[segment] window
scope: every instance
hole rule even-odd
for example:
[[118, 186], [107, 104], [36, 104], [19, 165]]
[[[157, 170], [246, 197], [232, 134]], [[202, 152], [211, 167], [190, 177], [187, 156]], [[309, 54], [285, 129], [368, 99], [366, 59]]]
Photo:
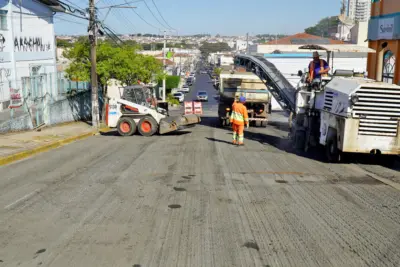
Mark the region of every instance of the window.
[[389, 50], [385, 52], [383, 59], [383, 68], [382, 81], [388, 83], [393, 84], [394, 82], [395, 64], [396, 60], [395, 56], [392, 51]]
[[4, 30], [3, 31], [7, 30], [7, 15], [8, 11], [4, 10], [0, 10], [0, 30]]

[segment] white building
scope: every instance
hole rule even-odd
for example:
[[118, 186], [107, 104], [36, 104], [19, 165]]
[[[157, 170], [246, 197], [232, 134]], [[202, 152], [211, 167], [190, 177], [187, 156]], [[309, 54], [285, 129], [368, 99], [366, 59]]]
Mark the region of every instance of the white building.
[[[9, 107], [11, 98], [22, 94], [22, 88], [25, 79], [33, 76], [44, 75], [48, 77], [57, 73], [56, 62], [56, 47], [53, 20], [53, 12], [62, 10], [57, 1], [53, 0], [21, 1], [19, 0], [0, 0], [1, 19], [0, 36], [0, 110], [4, 109]], [[47, 86], [55, 90], [56, 86]], [[54, 75], [51, 80], [55, 83]], [[41, 80], [42, 84], [48, 82]], [[13, 88], [13, 94], [9, 93]], [[41, 94], [46, 93], [41, 90]], [[32, 93], [38, 93], [37, 91]]]
[[356, 23], [356, 25], [352, 28], [351, 29], [351, 42], [352, 44], [356, 44], [360, 46], [363, 46], [368, 47], [368, 23], [367, 21], [363, 21], [363, 22], [360, 21]]
[[347, 9], [347, 15], [351, 20], [356, 21], [368, 21], [370, 17], [371, 9], [371, 0], [348, 0]]
[[[236, 41], [235, 50], [238, 51], [245, 51], [247, 48], [247, 41], [242, 40], [238, 40]], [[252, 45], [254, 44], [252, 43], [254, 42], [250, 41], [248, 42], [249, 46]]]

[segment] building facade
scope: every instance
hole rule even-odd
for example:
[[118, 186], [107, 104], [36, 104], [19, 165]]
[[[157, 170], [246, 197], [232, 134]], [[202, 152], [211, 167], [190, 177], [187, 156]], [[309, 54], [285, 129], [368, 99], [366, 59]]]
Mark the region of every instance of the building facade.
[[389, 83], [400, 84], [400, 0], [373, 0], [371, 14], [371, 18], [369, 24], [368, 38], [369, 42], [369, 47], [377, 52], [368, 56], [368, 72], [370, 78]]
[[371, 10], [371, 0], [348, 0], [347, 9], [347, 17], [354, 21], [361, 21], [361, 22], [370, 20], [369, 19]]
[[[54, 28], [53, 21], [53, 11], [49, 5], [39, 1], [0, 0], [0, 110], [5, 109], [12, 105], [12, 100], [22, 95], [22, 88], [26, 79], [31, 77], [57, 73], [56, 62], [56, 49]], [[40, 84], [51, 82], [46, 80], [40, 79]], [[57, 86], [50, 86], [49, 87], [54, 88]]]

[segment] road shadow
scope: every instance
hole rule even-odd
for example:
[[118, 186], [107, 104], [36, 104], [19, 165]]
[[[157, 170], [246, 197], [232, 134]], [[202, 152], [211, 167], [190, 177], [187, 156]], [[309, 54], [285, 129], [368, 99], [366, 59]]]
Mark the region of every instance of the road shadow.
[[[178, 136], [185, 135], [191, 133], [191, 131], [179, 130], [181, 131], [177, 131], [168, 133], [162, 135], [156, 134], [153, 136]], [[120, 136], [117, 130], [113, 130], [115, 131], [101, 132], [100, 131], [100, 135], [103, 136], [114, 136], [122, 138], [124, 137]], [[137, 131], [133, 136], [137, 136], [142, 137]]]
[[158, 135], [161, 136], [179, 136], [189, 134], [193, 132], [189, 131], [183, 130], [178, 130], [180, 131], [177, 131], [166, 133], [162, 135]]
[[[221, 128], [222, 130], [222, 127], [219, 127], [219, 119], [217, 117], [213, 116], [201, 116], [201, 122], [198, 124], [214, 128]], [[228, 127], [227, 129], [229, 129]]]
[[232, 142], [229, 142], [225, 140], [218, 139], [206, 137], [207, 140], [214, 142], [225, 143], [231, 145], [232, 145]]
[[278, 121], [269, 121], [267, 127], [271, 127], [271, 126], [276, 128], [277, 129], [284, 131], [289, 132], [290, 128], [289, 130], [289, 124], [288, 122]]
[[[274, 147], [282, 151], [313, 160], [328, 163], [326, 156], [325, 149], [323, 146], [311, 147], [307, 152], [303, 150], [294, 149], [291, 142], [288, 137], [284, 138], [276, 136], [269, 135], [264, 133], [257, 133], [253, 132], [245, 131], [244, 136], [245, 140], [250, 140], [258, 142], [264, 145], [269, 145]], [[379, 155], [364, 154], [356, 153], [345, 153], [342, 160], [339, 164], [354, 164], [377, 165], [397, 171], [400, 171], [400, 162], [399, 157], [395, 156]]]
[[116, 131], [110, 131], [104, 132], [100, 131], [100, 135], [103, 136], [116, 136], [121, 137], [118, 132], [119, 131], [114, 130]]

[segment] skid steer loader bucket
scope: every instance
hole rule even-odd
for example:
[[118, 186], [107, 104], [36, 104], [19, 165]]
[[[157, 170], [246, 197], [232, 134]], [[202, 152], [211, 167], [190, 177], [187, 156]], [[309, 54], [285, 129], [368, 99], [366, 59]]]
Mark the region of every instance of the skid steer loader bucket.
[[188, 127], [193, 126], [201, 121], [200, 116], [194, 114], [190, 114], [190, 115], [168, 117], [161, 120], [159, 126], [159, 132], [161, 135], [166, 133], [171, 132]]

